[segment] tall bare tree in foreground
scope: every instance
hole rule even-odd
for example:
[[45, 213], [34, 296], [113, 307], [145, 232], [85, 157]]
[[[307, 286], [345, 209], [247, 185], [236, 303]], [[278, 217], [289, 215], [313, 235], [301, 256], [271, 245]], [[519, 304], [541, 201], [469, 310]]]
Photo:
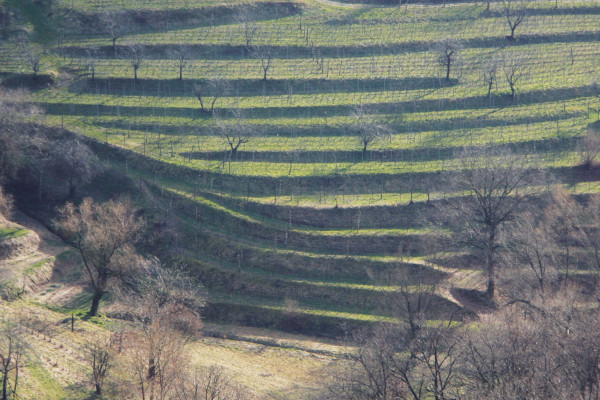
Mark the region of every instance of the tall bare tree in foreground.
[[155, 259], [150, 259], [145, 262], [136, 279], [136, 289], [130, 298], [131, 312], [138, 328], [131, 334], [127, 352], [128, 362], [135, 382], [143, 399], [163, 400], [176, 398], [179, 381], [189, 368], [190, 359], [187, 352], [189, 342], [199, 333], [201, 326], [199, 314], [200, 308], [203, 304], [204, 296], [197, 283], [179, 269], [167, 268]]
[[403, 336], [398, 334], [399, 330], [394, 327], [385, 325], [378, 325], [372, 333], [362, 332], [356, 333], [352, 339], [353, 343], [357, 346], [357, 351], [350, 356], [350, 360], [338, 371], [334, 373], [333, 381], [329, 388], [329, 392], [325, 399], [332, 400], [364, 399], [375, 400], [390, 400], [400, 398], [406, 398], [407, 390], [404, 384], [395, 372], [395, 357], [403, 346], [405, 340], [397, 340]]
[[25, 355], [25, 344], [21, 339], [19, 335], [19, 328], [11, 322], [0, 320], [0, 400], [7, 400], [17, 398], [17, 392], [21, 370], [25, 365], [24, 359]]
[[500, 237], [507, 225], [515, 216], [540, 190], [532, 185], [544, 182], [541, 174], [530, 166], [528, 159], [490, 146], [475, 150], [464, 150], [459, 159], [459, 169], [449, 173], [453, 191], [467, 194], [459, 200], [449, 203], [447, 209], [450, 218], [454, 221], [459, 232], [458, 240], [465, 245], [475, 247], [483, 251], [488, 276], [487, 297], [491, 299], [495, 296], [497, 259], [497, 253], [501, 246]]
[[114, 356], [110, 348], [110, 343], [106, 340], [101, 338], [99, 339], [94, 339], [85, 345], [84, 350], [90, 364], [91, 370], [91, 379], [95, 389], [95, 393], [99, 396], [102, 395], [103, 386], [105, 381], [108, 376], [109, 371], [113, 366], [114, 360]]
[[91, 316], [97, 315], [100, 302], [112, 281], [121, 279], [135, 267], [135, 252], [132, 246], [139, 236], [143, 223], [141, 219], [135, 216], [135, 211], [132, 204], [128, 201], [108, 201], [102, 204], [97, 204], [90, 198], [85, 198], [79, 207], [71, 203], [67, 204], [59, 210], [59, 217], [56, 223], [58, 227], [75, 246], [81, 255], [93, 290], [92, 304], [90, 311]]

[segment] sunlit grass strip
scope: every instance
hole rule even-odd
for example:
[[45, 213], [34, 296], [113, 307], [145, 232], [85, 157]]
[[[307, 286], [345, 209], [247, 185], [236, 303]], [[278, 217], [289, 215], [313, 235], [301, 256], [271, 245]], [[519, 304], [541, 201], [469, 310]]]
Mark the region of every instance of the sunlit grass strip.
[[[354, 23], [330, 24], [326, 22], [332, 19], [332, 14], [306, 19], [306, 24], [312, 27], [311, 41], [315, 46], [335, 45], [379, 45], [417, 41], [424, 42], [437, 42], [440, 37], [439, 32], [453, 32], [453, 36], [459, 39], [503, 38], [505, 34], [510, 33], [505, 18], [500, 14], [485, 18], [480, 17], [474, 20], [451, 18], [445, 20], [423, 19], [400, 25], [396, 21], [388, 20], [364, 19]], [[223, 25], [194, 28], [178, 31], [129, 35], [124, 39], [146, 43], [201, 43], [227, 45], [241, 45], [246, 44], [243, 25], [232, 23]], [[597, 15], [575, 14], [562, 15], [531, 15], [517, 32], [517, 36], [530, 34], [545, 35], [578, 32], [594, 32], [598, 30]], [[276, 44], [291, 46], [306, 46], [306, 38], [298, 29], [299, 16], [269, 21], [259, 21], [255, 23], [261, 33], [255, 40], [256, 44], [267, 45]]]

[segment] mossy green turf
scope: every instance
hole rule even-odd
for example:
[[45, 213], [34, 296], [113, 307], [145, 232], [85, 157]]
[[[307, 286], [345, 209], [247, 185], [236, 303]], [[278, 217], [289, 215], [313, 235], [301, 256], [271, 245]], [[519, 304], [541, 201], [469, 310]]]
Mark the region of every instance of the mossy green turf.
[[30, 231], [26, 229], [22, 228], [0, 227], [0, 242], [4, 240], [8, 240], [17, 238], [22, 237], [28, 234]]
[[[593, 83], [599, 76], [600, 5], [594, 1], [549, 1], [531, 2], [527, 20], [517, 28], [514, 42], [504, 39], [509, 31], [499, 2], [492, 2], [490, 12], [484, 4], [453, 2], [446, 6], [410, 4], [399, 7], [338, 7], [313, 0], [298, 1], [295, 12], [262, 14], [252, 24], [258, 33], [252, 43], [271, 47], [276, 52], [266, 82], [262, 82], [261, 62], [243, 50], [246, 41], [244, 25], [233, 18], [247, 1], [177, 0], [161, 2], [137, 0], [126, 3], [127, 11], [150, 18], [161, 12], [189, 7], [190, 12], [222, 13], [214, 24], [164, 26], [134, 25], [117, 41], [119, 55], [113, 58], [110, 37], [107, 33], [67, 32], [63, 59], [57, 46], [45, 46], [41, 72], [57, 79], [57, 85], [33, 91], [28, 98], [46, 108], [42, 123], [64, 127], [157, 160], [156, 166], [141, 171], [131, 157], [128, 174], [149, 183], [159, 203], [182, 203], [172, 214], [180, 220], [183, 236], [178, 243], [201, 264], [197, 272], [212, 271], [216, 280], [209, 289], [216, 301], [262, 306], [285, 313], [284, 299], [265, 296], [278, 285], [324, 296], [311, 302], [303, 298], [299, 305], [320, 315], [364, 320], [367, 309], [351, 308], [334, 299], [352, 292], [383, 296], [396, 286], [371, 280], [373, 270], [394, 270], [401, 263], [397, 253], [372, 254], [383, 237], [398, 240], [430, 234], [415, 226], [354, 228], [325, 228], [315, 215], [300, 223], [273, 217], [259, 207], [304, 207], [314, 210], [353, 209], [366, 211], [371, 206], [406, 206], [456, 195], [437, 188], [427, 192], [420, 178], [461, 167], [456, 158], [463, 146], [501, 145], [535, 157], [536, 162], [557, 169], [578, 164], [577, 141], [598, 118], [598, 99]], [[217, 75], [228, 81], [231, 90], [215, 103], [224, 125], [237, 123], [226, 112], [239, 109], [256, 134], [228, 161], [228, 145], [215, 129], [215, 121], [200, 109], [193, 85]], [[514, 101], [501, 69], [489, 98], [482, 77], [481, 66], [493, 59], [500, 60], [514, 53], [527, 59], [527, 69], [517, 84]], [[350, 132], [352, 108], [360, 105], [377, 121], [389, 125], [393, 134], [371, 143], [363, 156], [358, 138]], [[29, 73], [23, 55], [11, 41], [0, 46], [0, 73], [8, 80]], [[58, 10], [90, 15], [110, 9], [121, 10], [124, 2], [109, 0], [56, 0]], [[435, 47], [447, 37], [459, 40], [463, 48], [447, 83]], [[191, 44], [194, 55], [179, 81], [177, 64], [165, 50], [169, 45]], [[134, 83], [131, 63], [121, 51], [129, 43], [144, 43], [147, 57]], [[173, 173], [163, 177], [154, 172], [162, 164], [199, 171], [205, 181], [198, 193], [198, 183]], [[86, 70], [86, 50], [100, 45], [93, 82]], [[249, 283], [234, 295], [222, 294], [226, 280], [247, 279]], [[248, 194], [249, 182], [260, 179], [275, 190]], [[294, 184], [280, 185], [286, 179], [308, 181], [310, 189], [294, 193]], [[573, 182], [572, 191], [595, 192], [597, 183]], [[416, 270], [441, 272], [434, 266], [409, 258]], [[406, 181], [403, 188], [386, 189], [386, 178]], [[350, 239], [363, 242], [364, 249], [349, 249]], [[43, 29], [31, 15], [30, 31]], [[216, 188], [220, 178], [229, 180], [224, 190]], [[429, 254], [400, 249], [409, 255], [423, 257]], [[124, 170], [124, 162], [111, 160], [116, 168]], [[335, 183], [350, 178], [355, 185]], [[411, 213], [409, 209], [399, 207], [396, 213]], [[420, 177], [414, 188], [412, 182], [415, 175]], [[348, 239], [345, 250], [339, 245]]]

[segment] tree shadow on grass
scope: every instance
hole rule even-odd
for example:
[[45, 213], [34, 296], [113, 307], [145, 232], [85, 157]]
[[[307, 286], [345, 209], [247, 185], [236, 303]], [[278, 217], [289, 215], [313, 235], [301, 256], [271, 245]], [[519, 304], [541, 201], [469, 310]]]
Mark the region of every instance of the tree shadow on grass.
[[2, 87], [13, 89], [25, 89], [33, 91], [43, 90], [54, 84], [54, 79], [51, 75], [42, 74], [38, 75], [34, 78], [32, 74], [11, 74], [7, 76], [0, 75], [0, 83]]

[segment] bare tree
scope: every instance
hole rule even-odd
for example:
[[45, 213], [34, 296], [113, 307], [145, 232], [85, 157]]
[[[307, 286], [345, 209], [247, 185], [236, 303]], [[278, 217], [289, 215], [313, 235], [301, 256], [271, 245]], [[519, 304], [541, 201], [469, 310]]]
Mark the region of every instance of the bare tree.
[[[5, 181], [16, 178], [18, 172], [24, 164], [25, 160], [25, 144], [27, 138], [21, 135], [16, 134], [17, 128], [7, 121], [3, 121], [0, 119], [3, 122], [7, 122], [0, 131], [0, 182], [5, 182]], [[4, 104], [0, 104], [1, 109]]]
[[128, 23], [127, 19], [121, 13], [114, 11], [107, 11], [102, 14], [100, 21], [102, 26], [105, 30], [110, 36], [112, 43], [112, 47], [114, 56], [117, 57], [117, 50], [116, 43], [118, 39], [122, 36]]
[[527, 159], [493, 147], [487, 147], [475, 150], [464, 150], [459, 159], [459, 168], [448, 175], [454, 191], [467, 194], [460, 201], [450, 202], [447, 207], [450, 219], [454, 221], [458, 230], [458, 241], [464, 245], [476, 247], [484, 252], [486, 268], [488, 273], [487, 296], [491, 299], [495, 296], [497, 257], [497, 252], [502, 247], [499, 239], [507, 225], [524, 206], [539, 193], [539, 189], [532, 185], [544, 181], [540, 173], [531, 167]]
[[[200, 312], [205, 302], [206, 295], [201, 284], [187, 273], [184, 266], [174, 266], [168, 267], [162, 264], [157, 258], [151, 257], [143, 261], [136, 275], [132, 276], [128, 286], [135, 287], [135, 292], [123, 297], [128, 299], [132, 314], [136, 314], [136, 310], [141, 302], [146, 303], [145, 313], [151, 315], [161, 315], [164, 310], [168, 309], [171, 326], [186, 335], [194, 335], [201, 330]], [[144, 316], [137, 316], [141, 318], [147, 318]]]
[[396, 355], [401, 351], [403, 342], [401, 330], [389, 325], [379, 325], [374, 328], [373, 333], [359, 332], [354, 335], [352, 343], [358, 347], [356, 352], [349, 355], [350, 361], [337, 371], [329, 388], [329, 395], [325, 398], [333, 400], [363, 399], [376, 400], [390, 400], [400, 398], [406, 398], [406, 388], [395, 371]]
[[467, 331], [462, 353], [464, 357], [461, 361], [465, 386], [463, 399], [494, 399], [540, 398], [558, 400], [576, 399], [580, 400], [597, 398], [599, 394], [600, 374], [600, 356], [598, 349], [598, 306], [581, 307], [582, 298], [576, 295], [577, 291], [562, 289], [542, 301], [532, 304], [516, 304], [506, 308], [487, 320], [483, 329]]
[[518, 215], [509, 231], [507, 246], [515, 259], [515, 264], [525, 266], [534, 279], [535, 283], [532, 288], [525, 288], [527, 281], [527, 277], [520, 268], [514, 278], [515, 284], [510, 288], [512, 293], [508, 297], [519, 301], [523, 300], [528, 301], [525, 296], [534, 294], [538, 291], [541, 296], [545, 295], [549, 285], [554, 284], [558, 275], [556, 251], [557, 244], [554, 240], [554, 228], [546, 215], [538, 210], [528, 210]]
[[57, 226], [71, 242], [75, 245], [82, 257], [85, 268], [88, 274], [93, 291], [92, 303], [90, 311], [91, 316], [97, 315], [100, 302], [112, 280], [120, 280], [135, 267], [136, 261], [131, 259], [135, 254], [132, 244], [137, 240], [143, 224], [142, 220], [136, 216], [132, 204], [128, 201], [108, 201], [99, 205], [89, 198], [85, 198], [79, 207], [69, 202], [59, 210], [59, 218], [55, 222]]
[[408, 343], [405, 351], [394, 358], [394, 372], [408, 389], [409, 397], [415, 400], [430, 398], [441, 400], [453, 398], [460, 392], [460, 387], [456, 365], [458, 361], [458, 339], [454, 336], [451, 327], [452, 322], [438, 323], [432, 326], [424, 327], [415, 338]]
[[582, 210], [583, 211], [581, 228], [584, 236], [584, 244], [588, 252], [588, 263], [594, 266], [596, 270], [596, 273], [600, 273], [600, 197], [596, 195], [591, 195], [586, 204]]
[[18, 327], [11, 322], [7, 321], [0, 321], [0, 379], [1, 385], [0, 400], [7, 400], [17, 398], [17, 392], [21, 370], [25, 365], [24, 359], [26, 350], [25, 343], [20, 339]]
[[180, 44], [169, 50], [170, 56], [174, 58], [177, 67], [179, 72], [179, 80], [182, 81], [183, 77], [183, 71], [190, 66], [190, 60], [192, 55], [190, 47], [184, 44]]
[[171, 327], [166, 315], [158, 316], [154, 315], [145, 322], [141, 322], [137, 330], [127, 337], [130, 341], [127, 346], [128, 364], [143, 400], [149, 399], [164, 400], [172, 398], [175, 390], [176, 381], [181, 373], [188, 368], [186, 354], [187, 340], [178, 332]]
[[238, 13], [235, 19], [235, 23], [241, 26], [243, 30], [243, 34], [245, 41], [245, 46], [248, 52], [253, 44], [254, 40], [259, 34], [259, 29], [253, 17], [253, 12], [249, 6], [239, 7]]
[[181, 375], [180, 380], [177, 385], [175, 399], [180, 400], [239, 400], [252, 398], [247, 389], [239, 387], [234, 383], [223, 367], [212, 365], [206, 368], [198, 367], [192, 369]]
[[86, 48], [85, 68], [91, 75], [91, 80], [94, 81], [95, 79], [96, 69], [98, 61], [98, 52], [99, 50], [97, 46], [92, 46], [87, 49]]
[[[199, 82], [193, 85], [194, 94], [200, 103], [202, 112], [213, 114], [215, 109], [215, 106], [219, 98], [227, 95], [229, 91], [229, 86], [226, 80], [217, 74], [215, 74], [203, 82]], [[207, 108], [209, 104], [211, 108]]]
[[598, 157], [600, 154], [600, 132], [596, 129], [591, 126], [587, 128], [586, 134], [579, 142], [577, 148], [578, 153], [581, 160], [581, 164], [585, 169], [590, 170], [596, 165]]
[[15, 90], [5, 90], [0, 86], [0, 125], [3, 129], [0, 129], [0, 183], [2, 183], [17, 178], [17, 173], [24, 168], [32, 168], [31, 158], [35, 158], [33, 154], [43, 140], [39, 139], [39, 130], [27, 128], [26, 125], [21, 124], [22, 121], [42, 114], [41, 109], [29, 103], [24, 92]]
[[77, 186], [89, 183], [96, 176], [103, 171], [104, 167], [88, 146], [82, 143], [77, 139], [69, 139], [58, 142], [57, 145], [50, 148], [50, 156], [51, 168], [55, 170], [57, 175], [66, 174], [66, 180], [68, 184], [68, 198], [72, 199], [76, 196]]
[[245, 123], [241, 110], [235, 110], [232, 112], [234, 119], [234, 123], [228, 123], [224, 121], [219, 117], [215, 115], [216, 124], [220, 135], [224, 140], [229, 148], [227, 161], [230, 163], [241, 145], [249, 142], [254, 133], [253, 129]]
[[527, 8], [529, 4], [529, 0], [502, 0], [503, 13], [510, 29], [510, 36], [505, 37], [509, 40], [514, 40], [514, 35], [516, 28], [520, 25], [525, 21], [528, 14]]
[[351, 113], [352, 123], [351, 129], [355, 131], [359, 138], [359, 140], [362, 145], [362, 159], [364, 160], [367, 150], [368, 145], [382, 137], [389, 132], [389, 128], [385, 125], [376, 121], [372, 115], [368, 114], [364, 107], [361, 105], [354, 108]]
[[113, 366], [113, 355], [110, 349], [110, 343], [102, 339], [95, 339], [86, 344], [84, 349], [91, 368], [91, 378], [97, 395], [102, 395], [102, 390], [105, 380], [108, 376], [109, 371]]
[[551, 224], [551, 231], [553, 238], [561, 252], [558, 252], [559, 262], [565, 271], [565, 283], [567, 283], [571, 265], [577, 264], [572, 250], [577, 247], [581, 247], [585, 242], [584, 230], [582, 228], [583, 223], [582, 219], [583, 213], [582, 206], [570, 195], [566, 189], [558, 186], [553, 191], [550, 205], [543, 211]]
[[514, 100], [515, 98], [516, 89], [515, 89], [518, 82], [525, 74], [528, 69], [529, 65], [529, 60], [527, 56], [511, 52], [506, 54], [503, 60], [503, 66], [502, 66], [506, 81], [509, 85], [511, 92], [511, 99]]
[[445, 78], [448, 82], [450, 79], [450, 75], [452, 66], [456, 63], [458, 59], [459, 53], [462, 48], [461, 44], [456, 40], [448, 38], [437, 45], [436, 51], [438, 54], [438, 63], [445, 68], [446, 76]]
[[416, 337], [421, 329], [426, 325], [430, 312], [435, 308], [434, 299], [437, 286], [434, 280], [428, 278], [425, 272], [420, 272], [410, 276], [405, 273], [396, 274], [388, 284], [395, 285], [397, 289], [389, 293], [387, 297], [389, 304], [389, 309], [394, 311], [394, 316], [408, 325], [408, 335], [412, 338]]
[[267, 81], [268, 74], [272, 67], [273, 55], [273, 51], [271, 47], [267, 46], [251, 46], [249, 50], [250, 55], [256, 59], [260, 60], [261, 64], [261, 68], [263, 72], [263, 82]]
[[329, 387], [330, 394], [327, 399], [365, 399], [382, 400], [403, 399], [422, 400], [432, 398], [440, 400], [453, 398], [460, 390], [459, 377], [457, 365], [460, 359], [458, 341], [450, 328], [451, 322], [423, 328], [414, 336], [405, 327], [389, 325], [377, 325], [371, 334], [357, 334], [354, 338], [357, 351], [349, 356], [350, 362], [334, 376], [334, 381]]
[[145, 61], [144, 46], [139, 43], [133, 43], [126, 46], [125, 52], [127, 56], [130, 60], [130, 64], [133, 69], [134, 73], [134, 82], [137, 82], [138, 78], [138, 70], [144, 66]]
[[36, 80], [38, 73], [40, 69], [41, 55], [40, 51], [34, 47], [27, 41], [23, 41], [21, 45], [25, 59], [28, 65], [33, 73], [33, 79]]
[[149, 260], [140, 275], [142, 282], [137, 286], [138, 294], [132, 297], [132, 314], [137, 322], [138, 329], [131, 334], [127, 352], [130, 367], [143, 399], [152, 399], [163, 400], [175, 398], [179, 379], [188, 369], [189, 359], [186, 352], [189, 341], [200, 331], [199, 306], [203, 299], [189, 278], [185, 279], [180, 275], [166, 269], [155, 260]]
[[491, 98], [491, 92], [494, 86], [497, 82], [497, 76], [500, 62], [495, 58], [491, 60], [482, 64], [481, 71], [482, 80], [487, 87], [488, 91], [487, 96]]

